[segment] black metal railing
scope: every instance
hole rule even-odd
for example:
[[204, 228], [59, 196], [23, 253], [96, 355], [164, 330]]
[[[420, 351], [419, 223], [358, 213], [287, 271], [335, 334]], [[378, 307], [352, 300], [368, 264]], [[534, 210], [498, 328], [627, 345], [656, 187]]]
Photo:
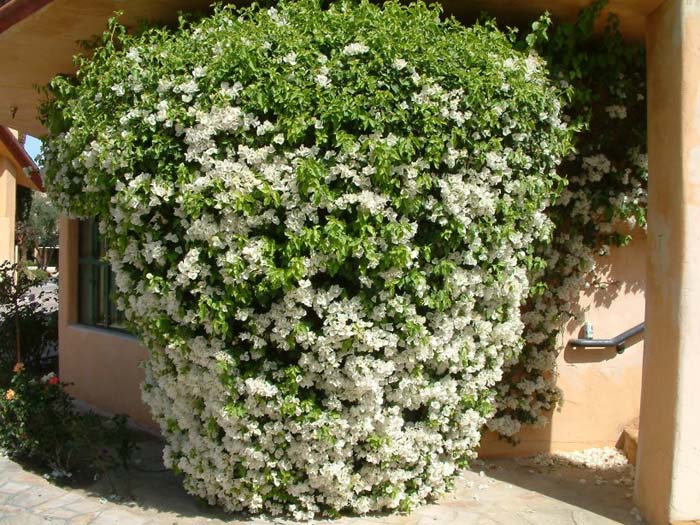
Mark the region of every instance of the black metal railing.
[[573, 347], [581, 347], [598, 348], [615, 347], [618, 354], [623, 353], [626, 348], [626, 341], [631, 338], [643, 332], [645, 327], [645, 323], [641, 323], [613, 338], [607, 339], [593, 339], [585, 338], [573, 339], [569, 341], [569, 345]]

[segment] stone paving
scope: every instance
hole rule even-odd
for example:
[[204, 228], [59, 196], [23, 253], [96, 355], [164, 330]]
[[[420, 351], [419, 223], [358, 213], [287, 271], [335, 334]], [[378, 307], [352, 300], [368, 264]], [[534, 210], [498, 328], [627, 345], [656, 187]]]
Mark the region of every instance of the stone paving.
[[[631, 468], [597, 470], [539, 458], [529, 459], [503, 459], [477, 462], [470, 471], [465, 472], [454, 490], [435, 504], [423, 506], [409, 515], [377, 515], [369, 517], [345, 518], [330, 523], [337, 525], [482, 525], [490, 524], [577, 525], [642, 524], [631, 502]], [[21, 466], [5, 457], [0, 457], [0, 525], [217, 525], [227, 523], [233, 525], [279, 525], [292, 523], [282, 520], [226, 515], [199, 502], [185, 493], [176, 477], [158, 466], [159, 443], [154, 440], [141, 446], [137, 467], [126, 474], [113, 475], [96, 483], [87, 489], [64, 489], [51, 483], [38, 474], [24, 470]], [[318, 520], [316, 524], [330, 522]]]

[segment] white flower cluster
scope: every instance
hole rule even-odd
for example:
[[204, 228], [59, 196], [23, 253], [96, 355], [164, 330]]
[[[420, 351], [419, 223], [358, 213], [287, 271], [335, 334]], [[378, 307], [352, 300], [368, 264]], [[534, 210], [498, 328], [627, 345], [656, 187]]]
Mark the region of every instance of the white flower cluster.
[[[231, 511], [289, 513], [300, 518], [349, 510], [360, 513], [384, 509], [407, 509], [446, 490], [459, 467], [474, 456], [482, 428], [493, 412], [495, 389], [505, 361], [518, 355], [523, 342], [520, 309], [529, 292], [528, 269], [534, 245], [550, 236], [551, 224], [543, 212], [553, 195], [559, 156], [568, 149], [569, 133], [559, 118], [560, 105], [536, 57], [507, 50], [507, 37], [483, 26], [459, 45], [470, 51], [479, 37], [488, 60], [474, 59], [474, 85], [481, 89], [485, 78], [497, 83], [488, 98], [474, 102], [462, 58], [439, 74], [421, 66], [421, 57], [370, 52], [362, 31], [322, 55], [309, 42], [310, 35], [321, 38], [351, 5], [332, 6], [309, 17], [307, 4], [289, 4], [279, 10], [260, 11], [249, 21], [226, 9], [180, 37], [197, 51], [186, 68], [182, 51], [172, 55], [136, 38], [127, 53], [109, 55], [109, 63], [81, 74], [105, 85], [100, 97], [76, 97], [71, 104], [95, 103], [97, 115], [48, 140], [46, 158], [50, 189], [64, 209], [79, 214], [98, 213], [118, 289], [118, 304], [150, 350], [143, 393], [167, 441], [165, 464], [184, 475], [187, 490]], [[144, 88], [132, 95], [110, 87], [120, 83], [104, 71], [125, 71]], [[429, 9], [418, 4], [408, 9], [387, 3], [397, 17]], [[311, 22], [321, 26], [293, 45], [295, 33]], [[71, 116], [77, 120], [94, 108], [82, 106]], [[161, 64], [165, 71], [150, 71], [144, 64]], [[378, 7], [363, 4], [362, 9], [382, 14]], [[378, 91], [367, 94], [368, 78]]]
[[[518, 351], [522, 329], [518, 310], [527, 290], [527, 278], [519, 260], [541, 229], [513, 233], [501, 243], [485, 247], [479, 236], [453, 253], [427, 261], [421, 258], [415, 238], [421, 223], [397, 213], [389, 196], [373, 188], [371, 159], [361, 153], [383, 137], [359, 137], [350, 154], [326, 149], [322, 157], [331, 167], [327, 177], [342, 181], [346, 191], [329, 200], [320, 194], [303, 195], [298, 176], [306, 161], [321, 159], [321, 151], [305, 148], [241, 147], [218, 159], [217, 133], [242, 129], [257, 136], [256, 119], [235, 106], [196, 112], [196, 125], [183, 131], [187, 159], [199, 166], [199, 176], [171, 199], [186, 234], [174, 243], [201, 246], [184, 251], [159, 283], [133, 282], [124, 267], [148, 267], [150, 251], [128, 250], [113, 255], [128, 319], [146, 328], [164, 317], [192, 332], [202, 325], [208, 338], [173, 339], [148, 361], [144, 396], [169, 438], [165, 461], [186, 476], [188, 489], [231, 510], [281, 510], [254, 490], [269, 481], [266, 477], [294, 473], [281, 487], [295, 496], [300, 513], [319, 512], [318, 493], [323, 493], [323, 506], [361, 512], [396, 507], [408, 497], [417, 502], [442, 492], [456, 467], [455, 459], [472, 457], [489, 412], [477, 409], [475, 400], [491, 401], [490, 389], [498, 382], [504, 355]], [[355, 286], [343, 289], [327, 275], [333, 254], [324, 243], [302, 258], [303, 277], [268, 306], [236, 311], [236, 333], [226, 338], [212, 323], [211, 311], [184, 311], [179, 298], [193, 293], [200, 303], [211, 300], [227, 303], [226, 290], [209, 285], [210, 276], [219, 275], [226, 287], [249, 287], [266, 279], [276, 262], [267, 237], [253, 232], [283, 226], [291, 243], [321, 224], [321, 215], [348, 213], [370, 216], [380, 227], [351, 253], [352, 266], [368, 268], [365, 276], [357, 274], [357, 288], [370, 288], [370, 293], [356, 295]], [[430, 204], [429, 216], [421, 219], [437, 228], [451, 220], [466, 224], [494, 214], [499, 193], [488, 185], [501, 184], [509, 164], [506, 156], [497, 167], [468, 175], [464, 167], [468, 151], [459, 151], [453, 173], [438, 176], [441, 200]], [[108, 226], [128, 236], [144, 212], [151, 213], [144, 198], [136, 209], [130, 205], [137, 196], [126, 189], [112, 198], [121, 220]], [[436, 267], [454, 265], [443, 285], [453, 304], [441, 311], [424, 311], [427, 282], [436, 278]], [[275, 192], [276, 208], [259, 201], [249, 214], [236, 213], [237, 206], [269, 188]], [[190, 198], [211, 193], [210, 210], [193, 218], [184, 206]], [[401, 266], [380, 270], [383, 256], [400, 249], [408, 256]], [[390, 292], [409, 271], [421, 280], [412, 292]], [[526, 199], [523, 184], [509, 183], [511, 198]], [[132, 189], [147, 196], [155, 186], [147, 178]], [[254, 364], [260, 375], [246, 378], [239, 368]], [[396, 168], [397, 177], [419, 170], [419, 165]], [[418, 479], [424, 480], [410, 496], [402, 488]], [[489, 267], [498, 260], [503, 276], [497, 281]], [[378, 497], [376, 487], [392, 487], [392, 491]], [[395, 227], [397, 232], [388, 241], [382, 232]], [[278, 387], [293, 373], [292, 387]], [[191, 405], [201, 399], [204, 405], [198, 413]], [[227, 381], [216, 380], [225, 368]], [[208, 439], [213, 427], [219, 439]]]

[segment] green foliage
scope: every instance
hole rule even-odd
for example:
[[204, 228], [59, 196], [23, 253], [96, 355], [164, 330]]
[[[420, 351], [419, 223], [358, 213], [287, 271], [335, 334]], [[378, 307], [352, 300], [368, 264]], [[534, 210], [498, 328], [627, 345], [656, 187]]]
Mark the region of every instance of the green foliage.
[[115, 467], [127, 467], [135, 446], [124, 415], [106, 419], [91, 413], [78, 413], [73, 405], [73, 401], [56, 375], [52, 373], [40, 378], [29, 373], [19, 362], [15, 367], [9, 387], [0, 391], [0, 448], [14, 458], [23, 460], [30, 459], [45, 467], [53, 470], [56, 477], [70, 476], [78, 466], [86, 466], [99, 475]]
[[58, 324], [58, 310], [47, 311], [37, 308], [23, 308], [17, 319], [18, 323], [12, 318], [3, 316], [0, 320], [0, 368], [0, 386], [6, 385], [9, 378], [8, 371], [16, 360], [17, 349], [16, 344], [16, 331], [18, 326], [21, 340], [22, 358], [28, 370], [35, 374], [43, 374], [55, 369], [57, 362]]
[[60, 475], [69, 475], [79, 465], [85, 465], [94, 472], [100, 474], [115, 466], [125, 466], [134, 446], [123, 415], [104, 420], [92, 413], [78, 413], [73, 405], [73, 401], [55, 375], [56, 361], [48, 358], [57, 351], [57, 310], [47, 305], [48, 293], [41, 289], [46, 283], [46, 272], [3, 261], [0, 265], [0, 303], [2, 310], [0, 321], [0, 448], [17, 459], [30, 459]]
[[[602, 33], [594, 33], [595, 22], [609, 0], [598, 0], [583, 11], [575, 24], [561, 24], [551, 28], [548, 40], [538, 43], [537, 48], [547, 61], [552, 75], [568, 93], [565, 111], [572, 123], [582, 131], [576, 137], [576, 155], [561, 165], [560, 171], [568, 181], [567, 190], [572, 193], [588, 193], [588, 214], [581, 210], [581, 199], [560, 200], [552, 211], [557, 227], [582, 234], [587, 245], [599, 248], [606, 244], [622, 245], [629, 240], [623, 233], [609, 226], [627, 222], [629, 228], [646, 226], [646, 186], [648, 175], [646, 156], [647, 125], [646, 116], [646, 59], [643, 44], [626, 42], [619, 31], [619, 19], [613, 14], [609, 15]], [[603, 155], [610, 164], [601, 170], [592, 170], [588, 160]]]
[[15, 218], [17, 222], [26, 222], [29, 218], [31, 211], [33, 190], [17, 184], [16, 189], [16, 203]]
[[73, 451], [70, 433], [74, 415], [71, 400], [60, 384], [41, 380], [22, 370], [22, 365], [17, 365], [8, 389], [3, 389], [0, 401], [0, 447], [12, 455], [36, 458], [40, 461], [57, 469], [66, 470], [66, 466], [70, 464]]
[[58, 246], [58, 211], [55, 205], [46, 194], [39, 192], [33, 192], [31, 211], [28, 218], [28, 224], [32, 230], [33, 244], [38, 247], [54, 247]]
[[[612, 242], [624, 243], [630, 226], [644, 223], [645, 192], [643, 54], [621, 41], [613, 18], [601, 38], [591, 33], [602, 4], [584, 10], [578, 23], [555, 25], [544, 15], [520, 41], [488, 20], [467, 28], [423, 4], [336, 2], [322, 9], [317, 1], [282, 2], [274, 9], [225, 7], [198, 21], [181, 20], [177, 28], [153, 27], [131, 35], [114, 20], [89, 55], [76, 59], [78, 74], [52, 80], [41, 114], [49, 131], [44, 150], [48, 186], [59, 208], [74, 215], [98, 217], [119, 287], [118, 300], [131, 326], [151, 349], [143, 393], [170, 444], [165, 461], [185, 477], [186, 488], [232, 510], [336, 514], [342, 510], [405, 509], [448, 488], [452, 473], [472, 456], [483, 422], [495, 412], [490, 427], [507, 437], [515, 436], [522, 424], [540, 423], [559, 398], [555, 382], [556, 335], [572, 310], [600, 252]], [[505, 362], [506, 378], [496, 385]]]
[[26, 260], [26, 255], [31, 243], [31, 237], [29, 223], [29, 219], [31, 212], [33, 194], [34, 192], [30, 189], [17, 184], [16, 189], [15, 231], [15, 245], [19, 248], [20, 260]]
[[488, 425], [505, 437], [514, 438], [522, 424], [546, 424], [544, 413], [554, 408], [561, 397], [556, 381], [555, 359], [559, 349], [558, 334], [572, 318], [580, 318], [579, 295], [582, 290], [606, 286], [610, 295], [615, 293], [614, 283], [602, 282], [596, 272], [597, 258], [607, 254], [611, 246], [623, 246], [631, 240], [632, 234], [646, 226], [646, 214], [648, 167], [646, 153], [646, 74], [644, 49], [642, 45], [625, 41], [619, 31], [619, 21], [613, 14], [608, 17], [601, 34], [594, 31], [595, 24], [607, 2], [600, 0], [582, 10], [577, 22], [552, 25], [547, 16], [535, 22], [523, 48], [533, 48], [546, 59], [552, 78], [557, 82], [566, 98], [564, 112], [571, 127], [579, 130], [575, 138], [576, 152], [566, 158], [557, 171], [567, 184], [564, 191], [546, 212], [556, 226], [551, 243], [537, 248], [537, 258], [548, 262], [545, 266], [531, 266], [532, 296], [523, 310], [526, 344], [520, 358], [507, 369], [501, 384], [497, 417]]
[[16, 362], [24, 362], [28, 370], [35, 374], [45, 373], [51, 370], [51, 363], [45, 359], [46, 354], [56, 347], [58, 338], [57, 325], [57, 309], [47, 307], [48, 293], [41, 289], [47, 281], [47, 273], [37, 269], [31, 269], [25, 264], [15, 264], [5, 261], [0, 264], [0, 308], [2, 312], [0, 319], [0, 387], [6, 385], [9, 380], [8, 372]]

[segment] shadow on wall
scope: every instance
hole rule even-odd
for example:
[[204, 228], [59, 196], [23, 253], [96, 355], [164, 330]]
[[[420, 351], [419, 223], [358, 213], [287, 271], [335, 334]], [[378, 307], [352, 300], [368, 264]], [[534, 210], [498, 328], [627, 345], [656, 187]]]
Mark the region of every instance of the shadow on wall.
[[[598, 257], [596, 277], [605, 287], [594, 286], [582, 292], [578, 313], [585, 319], [593, 324], [594, 338], [612, 338], [644, 321], [643, 309], [639, 319], [630, 324], [626, 322], [627, 316], [616, 314], [622, 304], [626, 304], [630, 297], [644, 297], [646, 266], [645, 251], [639, 247], [645, 244], [644, 232], [636, 231], [629, 246], [611, 250], [610, 257]], [[608, 361], [619, 356], [615, 348], [575, 348], [567, 344], [564, 350], [564, 360], [568, 363], [588, 363]], [[572, 320], [566, 325], [566, 331], [574, 337], [585, 337], [584, 328], [579, 322]], [[644, 341], [643, 333], [628, 340], [624, 352], [642, 350], [635, 345]], [[599, 321], [606, 312], [598, 329], [593, 320]]]
[[598, 269], [597, 273], [608, 286], [604, 288], [596, 288], [587, 292], [586, 296], [592, 299], [592, 304], [597, 308], [610, 308], [620, 295], [644, 294], [645, 286], [646, 264], [645, 253], [638, 247], [645, 243], [645, 235], [640, 232], [636, 232], [629, 246], [619, 249], [613, 249], [609, 257], [600, 257], [597, 263]]
[[[620, 357], [622, 353], [641, 351], [641, 347], [637, 348], [638, 343], [643, 345], [644, 337], [643, 333], [626, 340], [624, 352], [619, 353], [615, 347], [599, 348], [586, 348], [566, 346], [563, 355], [564, 360], [568, 363], [598, 363], [612, 360]], [[619, 334], [615, 333], [610, 335], [601, 336], [601, 338], [611, 338]], [[620, 332], [632, 327], [620, 327]], [[583, 334], [579, 335], [583, 338]], [[583, 332], [583, 330], [578, 331]]]
[[604, 289], [591, 288], [580, 293], [579, 307], [582, 314], [582, 322], [572, 321], [566, 325], [560, 338], [560, 352], [557, 362], [559, 374], [557, 384], [563, 392], [564, 400], [561, 406], [551, 414], [551, 423], [544, 428], [526, 428], [519, 435], [520, 443], [515, 447], [489, 431], [483, 434], [480, 451], [481, 457], [524, 456], [546, 452], [575, 450], [616, 445], [625, 426], [639, 416], [643, 346], [643, 333], [628, 342], [624, 353], [618, 354], [615, 348], [573, 348], [567, 345], [571, 338], [583, 337], [583, 322], [589, 322], [593, 327], [593, 338], [611, 338], [644, 321], [644, 297], [646, 266], [645, 235], [643, 231], [636, 231], [630, 246], [612, 249], [610, 256], [598, 259], [597, 278], [609, 285]]

